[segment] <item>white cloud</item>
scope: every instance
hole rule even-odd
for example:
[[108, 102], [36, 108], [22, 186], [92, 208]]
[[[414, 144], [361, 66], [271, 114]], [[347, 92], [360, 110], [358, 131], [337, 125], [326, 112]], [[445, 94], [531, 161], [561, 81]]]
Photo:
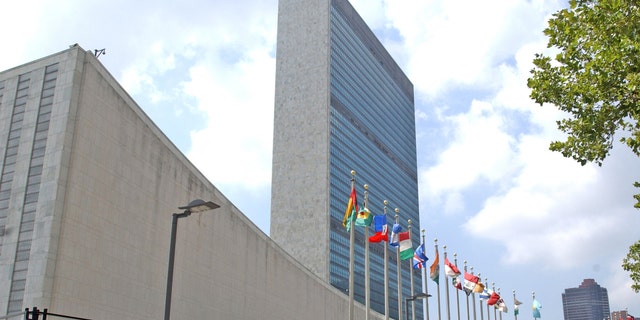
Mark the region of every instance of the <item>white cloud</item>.
[[[53, 52], [43, 52], [33, 53], [33, 47], [38, 45], [32, 40], [38, 36], [39, 28], [38, 23], [31, 23], [31, 21], [41, 21], [47, 8], [41, 2], [36, 5], [28, 1], [8, 1], [2, 4], [2, 10], [0, 10], [0, 30], [6, 30], [3, 33], [3, 48], [0, 61], [0, 70], [4, 70], [22, 64], [27, 63], [30, 58], [35, 59]], [[29, 17], [29, 23], [24, 23], [25, 17]], [[19, 32], [15, 28], [20, 25]], [[62, 46], [60, 50], [66, 49]]]
[[[153, 6], [135, 21], [116, 27], [116, 31], [134, 27], [136, 32], [121, 32], [124, 41], [131, 44], [127, 59], [121, 63], [121, 83], [132, 94], [152, 103], [143, 107], [155, 114], [165, 114], [169, 111], [177, 116], [188, 110], [192, 116], [202, 115], [206, 122], [203, 128], [191, 130], [190, 150], [183, 150], [199, 169], [216, 185], [236, 190], [239, 185], [249, 188], [264, 187], [270, 185], [273, 103], [275, 68], [275, 49], [277, 6], [276, 1], [213, 2], [196, 1], [184, 1], [181, 5]], [[107, 58], [125, 53], [107, 49]], [[182, 131], [193, 129], [185, 126]]]
[[161, 103], [167, 100], [168, 98], [167, 94], [158, 88], [157, 81], [158, 78], [162, 77], [167, 70], [163, 70], [163, 71], [148, 67], [151, 65], [156, 65], [156, 61], [161, 62], [165, 57], [149, 56], [145, 63], [130, 66], [122, 72], [120, 81], [123, 87], [125, 87], [130, 94], [144, 96], [148, 97], [149, 101], [155, 104]]
[[[511, 161], [514, 139], [504, 131], [505, 119], [488, 103], [474, 100], [468, 113], [447, 117], [445, 125], [449, 126], [451, 134], [447, 149], [440, 153], [436, 164], [421, 173], [421, 180], [425, 182], [421, 187], [421, 195], [435, 201], [443, 194], [451, 195], [470, 187], [481, 179], [494, 182], [505, 177], [509, 172], [513, 170]], [[460, 197], [455, 198], [461, 201]]]
[[542, 30], [547, 23], [542, 18], [548, 15], [549, 7], [558, 7], [561, 1], [546, 1], [543, 5], [539, 2], [505, 0], [485, 1], [464, 0], [460, 1], [426, 1], [409, 0], [403, 1], [387, 0], [388, 16], [393, 27], [397, 29], [404, 39], [404, 47], [397, 51], [409, 53], [407, 72], [417, 88], [417, 94], [432, 97], [453, 86], [463, 85], [477, 88], [491, 88], [495, 86], [496, 67], [512, 57], [512, 53], [519, 47], [534, 37], [542, 37]]
[[[611, 308], [611, 311], [617, 311], [626, 309], [633, 306], [637, 306], [638, 297], [637, 294], [630, 294], [632, 282], [629, 272], [623, 270], [621, 266], [624, 256], [620, 256], [608, 263], [604, 262], [604, 266], [609, 274], [610, 276], [607, 278], [606, 283], [607, 290]], [[632, 309], [629, 309], [631, 314], [638, 317], [638, 314], [634, 314]]]
[[259, 45], [247, 49], [241, 60], [230, 64], [221, 56], [214, 54], [209, 55], [190, 70], [191, 80], [184, 83], [184, 91], [197, 99], [199, 109], [206, 114], [208, 121], [206, 128], [191, 132], [192, 147], [188, 154], [189, 158], [217, 185], [236, 186], [240, 185], [250, 188], [268, 187], [271, 181], [271, 155], [272, 145], [275, 60], [271, 54], [272, 47]]
[[[621, 257], [637, 236], [635, 228], [640, 218], [633, 208], [632, 194], [637, 192], [630, 184], [640, 176], [637, 158], [622, 146], [617, 146], [602, 168], [591, 164], [582, 167], [576, 162], [548, 149], [551, 141], [564, 139], [565, 135], [557, 129], [555, 121], [566, 115], [552, 106], [538, 106], [529, 97], [530, 90], [526, 85], [535, 52], [549, 52], [541, 32], [545, 25], [544, 18], [557, 3], [515, 2], [511, 5], [505, 5], [495, 14], [476, 7], [479, 17], [467, 17], [470, 24], [462, 22], [467, 12], [450, 11], [452, 3], [435, 3], [432, 20], [428, 15], [418, 24], [415, 18], [397, 17], [395, 25], [407, 39], [407, 50], [412, 52], [407, 70], [417, 89], [416, 95], [430, 101], [438, 101], [448, 89], [462, 91], [460, 84], [483, 90], [484, 98], [474, 98], [467, 108], [456, 109], [449, 106], [457, 100], [442, 103], [443, 107], [421, 106], [419, 122], [429, 120], [445, 139], [432, 150], [438, 152], [433, 163], [422, 163], [420, 174], [421, 205], [427, 203], [429, 227], [443, 234], [459, 234], [459, 225], [470, 241], [491, 244], [483, 247], [476, 245], [472, 248], [487, 254], [495, 251], [502, 264], [513, 270], [541, 269], [552, 275], [589, 278], [597, 275], [602, 285], [610, 288], [612, 308], [634, 300], [628, 276], [620, 267]], [[514, 20], [527, 11], [522, 8], [534, 8], [537, 23], [528, 22], [529, 27], [539, 33], [522, 32], [523, 25], [514, 26]], [[475, 40], [467, 41], [461, 29], [472, 27], [480, 31], [470, 30]], [[496, 20], [484, 25], [477, 19], [485, 19]], [[586, 275], [573, 274], [586, 268]]]

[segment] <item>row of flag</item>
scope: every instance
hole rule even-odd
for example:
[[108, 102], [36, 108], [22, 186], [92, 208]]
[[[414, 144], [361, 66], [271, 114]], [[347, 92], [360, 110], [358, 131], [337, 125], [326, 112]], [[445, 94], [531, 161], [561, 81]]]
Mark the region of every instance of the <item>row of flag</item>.
[[[489, 288], [488, 288], [481, 282], [479, 277], [468, 272], [464, 271], [463, 281], [460, 280], [462, 273], [457, 267], [446, 258], [444, 262], [445, 270], [445, 275], [452, 279], [452, 285], [459, 290], [463, 290], [468, 297], [472, 293], [478, 293], [478, 296], [481, 301], [486, 301], [487, 306], [493, 306], [500, 311], [505, 313], [509, 312], [507, 306], [500, 294]], [[532, 306], [532, 313], [534, 318], [541, 318], [540, 311], [542, 307], [540, 303], [534, 298]], [[516, 299], [514, 294], [514, 314], [516, 317], [519, 313], [519, 306], [523, 303]]]
[[[386, 214], [373, 216], [366, 206], [366, 192], [365, 196], [365, 207], [359, 211], [355, 186], [352, 182], [352, 187], [343, 219], [343, 225], [349, 233], [352, 225], [366, 227], [373, 225], [375, 233], [367, 240], [372, 243], [387, 242], [390, 247], [399, 249], [400, 260], [414, 259], [411, 264], [413, 269], [427, 268], [428, 258], [425, 253], [424, 243], [421, 243], [414, 251], [409, 231], [402, 231], [401, 225], [396, 222], [392, 226], [390, 236]], [[459, 270], [457, 266], [449, 261], [445, 251], [444, 265], [446, 277], [451, 278], [453, 286], [458, 290], [464, 291], [467, 297], [473, 293], [478, 294], [478, 298], [482, 301], [486, 301], [486, 306], [493, 306], [501, 312], [507, 313], [508, 309], [506, 303], [499, 293], [485, 286], [480, 280], [479, 276], [467, 272], [465, 267], [464, 273]], [[439, 286], [440, 262], [437, 245], [435, 251], [435, 259], [429, 267], [429, 278]], [[532, 307], [532, 314], [535, 319], [541, 318], [540, 310], [542, 306], [534, 297]], [[516, 299], [514, 293], [514, 314], [516, 318], [519, 313], [519, 305], [523, 304]]]

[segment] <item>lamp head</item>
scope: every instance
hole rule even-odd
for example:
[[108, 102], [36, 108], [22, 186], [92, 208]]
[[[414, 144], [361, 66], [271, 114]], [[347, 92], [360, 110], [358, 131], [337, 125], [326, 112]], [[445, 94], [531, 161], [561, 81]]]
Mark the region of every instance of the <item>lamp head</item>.
[[430, 295], [432, 294], [421, 293], [419, 293], [412, 297], [414, 300], [417, 299], [425, 299], [432, 296]]
[[189, 212], [192, 213], [202, 212], [215, 209], [220, 207], [220, 206], [210, 201], [205, 202], [205, 201], [200, 199], [196, 199], [191, 201], [188, 205], [179, 207], [178, 208]]

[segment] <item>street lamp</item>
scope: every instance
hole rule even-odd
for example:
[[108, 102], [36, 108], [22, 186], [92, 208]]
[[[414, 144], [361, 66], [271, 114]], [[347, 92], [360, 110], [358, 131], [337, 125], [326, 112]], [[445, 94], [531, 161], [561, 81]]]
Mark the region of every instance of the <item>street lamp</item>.
[[170, 318], [171, 299], [172, 289], [173, 272], [175, 251], [176, 236], [178, 219], [189, 216], [193, 213], [203, 212], [221, 207], [220, 206], [210, 201], [206, 202], [200, 199], [192, 200], [187, 206], [178, 207], [179, 209], [183, 209], [184, 213], [173, 213], [172, 218], [172, 224], [170, 246], [167, 281], [165, 303], [165, 308], [164, 319], [169, 320]]
[[406, 313], [405, 316], [406, 320], [409, 320], [408, 315], [409, 314], [408, 307], [408, 303], [409, 301], [413, 301], [419, 299], [425, 299], [432, 296], [430, 294], [420, 293], [417, 294], [411, 297], [405, 298], [405, 309]]

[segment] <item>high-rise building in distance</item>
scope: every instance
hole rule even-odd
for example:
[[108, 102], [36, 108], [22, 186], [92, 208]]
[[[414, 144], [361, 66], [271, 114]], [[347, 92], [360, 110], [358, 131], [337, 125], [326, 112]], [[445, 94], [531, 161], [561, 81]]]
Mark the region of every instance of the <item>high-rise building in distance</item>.
[[627, 310], [618, 310], [620, 311], [615, 311], [611, 312], [611, 318], [606, 320], [635, 320], [635, 317], [629, 314], [628, 314]]
[[567, 288], [562, 295], [563, 311], [565, 320], [599, 320], [608, 318], [610, 313], [607, 289], [602, 287], [596, 283], [594, 279], [584, 279], [580, 286], [576, 288]]
[[[355, 170], [359, 205], [363, 206], [363, 185], [368, 184], [368, 208], [375, 214], [384, 214], [383, 201], [388, 200], [387, 222], [394, 222], [395, 208], [399, 208], [399, 222], [406, 230], [409, 218], [413, 224], [412, 237], [414, 248], [420, 243], [415, 119], [413, 85], [378, 39], [347, 0], [279, 0], [274, 127], [273, 166], [270, 236], [284, 249], [318, 276], [347, 293], [349, 277], [349, 235], [343, 227], [342, 222], [350, 190], [351, 170]], [[384, 281], [383, 258], [384, 243], [370, 245], [371, 307], [380, 313], [384, 312]], [[364, 229], [356, 226], [355, 299], [364, 303]], [[399, 312], [398, 303], [395, 251], [389, 251], [389, 283], [390, 316], [396, 318]], [[410, 296], [410, 261], [403, 261], [401, 266], [403, 290], [401, 300]], [[420, 272], [414, 272], [414, 293], [422, 292]], [[415, 308], [417, 318], [423, 318], [422, 302], [417, 302]]]

